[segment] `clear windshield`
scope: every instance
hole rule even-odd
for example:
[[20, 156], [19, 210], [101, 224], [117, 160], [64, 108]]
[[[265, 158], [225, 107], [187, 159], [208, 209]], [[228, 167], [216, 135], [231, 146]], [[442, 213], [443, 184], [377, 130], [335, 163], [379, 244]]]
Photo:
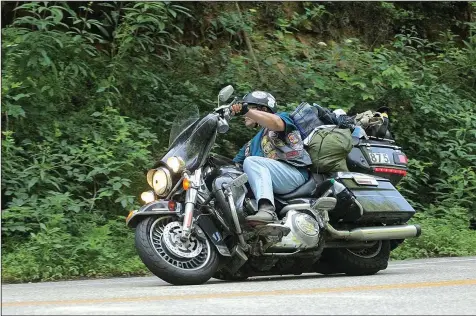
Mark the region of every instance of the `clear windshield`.
[[197, 105], [188, 105], [182, 109], [181, 108], [173, 122], [172, 127], [170, 134], [169, 141], [169, 147], [179, 135], [183, 132], [190, 126], [194, 124], [199, 118], [199, 111]]

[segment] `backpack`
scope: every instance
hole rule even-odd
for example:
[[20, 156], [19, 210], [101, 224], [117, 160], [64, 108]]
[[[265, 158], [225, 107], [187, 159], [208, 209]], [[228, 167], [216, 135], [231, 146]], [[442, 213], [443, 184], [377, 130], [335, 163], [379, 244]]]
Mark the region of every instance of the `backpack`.
[[303, 140], [307, 138], [316, 127], [323, 125], [336, 125], [339, 123], [335, 115], [327, 109], [324, 108], [315, 103], [312, 105], [306, 102], [302, 102], [290, 115], [300, 133]]
[[300, 133], [303, 140], [309, 136], [316, 127], [323, 125], [335, 125], [339, 128], [353, 128], [355, 124], [354, 118], [346, 115], [341, 115], [337, 118], [336, 114], [325, 108], [315, 103], [312, 105], [306, 102], [302, 102], [290, 115]]
[[315, 132], [307, 142], [308, 144], [306, 149], [311, 157], [312, 163], [311, 171], [315, 173], [318, 172], [324, 173], [340, 171], [348, 171], [346, 164], [346, 158], [352, 147], [352, 143], [350, 127], [354, 126], [354, 119], [346, 115], [337, 116], [329, 110], [322, 107], [317, 104], [311, 105], [303, 101], [290, 115], [301, 135], [301, 137], [304, 141], [313, 132], [316, 127], [324, 125], [334, 125], [331, 127], [326, 127]]
[[390, 125], [388, 117], [384, 116], [378, 112], [373, 112], [367, 109], [367, 111], [360, 113], [355, 116], [355, 122], [357, 126], [361, 126], [365, 131], [368, 136], [373, 136], [379, 138], [393, 139], [390, 130]]
[[312, 163], [311, 170], [314, 173], [320, 173], [343, 172], [348, 171], [346, 159], [352, 148], [352, 138], [350, 129], [346, 128], [345, 129], [334, 127], [327, 127], [318, 130], [313, 134], [307, 147], [307, 150], [311, 158]]
[[[383, 137], [391, 139], [389, 131], [389, 119], [370, 110], [359, 113], [354, 116], [340, 115], [338, 118], [333, 112], [314, 103], [311, 105], [306, 102], [302, 102], [290, 115], [303, 140], [305, 140], [306, 148], [311, 158], [312, 164], [311, 171], [324, 173], [342, 171], [348, 171], [346, 163], [346, 158], [352, 149], [352, 137], [351, 132], [357, 126], [362, 127], [366, 132], [368, 136]], [[324, 125], [333, 125], [318, 130], [313, 134], [315, 128]], [[307, 139], [310, 134], [312, 138]]]

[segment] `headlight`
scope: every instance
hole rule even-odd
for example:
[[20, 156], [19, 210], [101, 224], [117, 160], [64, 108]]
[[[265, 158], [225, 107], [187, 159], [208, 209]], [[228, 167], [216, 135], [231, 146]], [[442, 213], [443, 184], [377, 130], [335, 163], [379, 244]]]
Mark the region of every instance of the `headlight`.
[[185, 166], [185, 163], [182, 158], [175, 156], [168, 158], [166, 164], [171, 168], [174, 173], [177, 173], [184, 170]]
[[152, 185], [151, 185], [157, 195], [160, 196], [166, 195], [170, 191], [172, 183], [172, 181], [170, 173], [166, 168], [159, 168], [153, 173], [152, 180]]
[[151, 202], [155, 200], [155, 195], [153, 191], [146, 191], [141, 193], [141, 198], [146, 204]]

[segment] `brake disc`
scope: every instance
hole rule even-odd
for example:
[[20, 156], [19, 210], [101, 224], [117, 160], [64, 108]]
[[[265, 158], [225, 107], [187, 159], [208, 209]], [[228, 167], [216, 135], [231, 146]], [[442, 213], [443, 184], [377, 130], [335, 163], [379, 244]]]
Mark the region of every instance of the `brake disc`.
[[183, 258], [193, 258], [200, 254], [202, 250], [202, 243], [194, 236], [190, 236], [188, 240], [184, 242], [180, 239], [182, 232], [182, 226], [180, 222], [176, 221], [171, 222], [164, 227], [163, 235], [163, 239], [167, 249], [171, 251], [173, 255]]

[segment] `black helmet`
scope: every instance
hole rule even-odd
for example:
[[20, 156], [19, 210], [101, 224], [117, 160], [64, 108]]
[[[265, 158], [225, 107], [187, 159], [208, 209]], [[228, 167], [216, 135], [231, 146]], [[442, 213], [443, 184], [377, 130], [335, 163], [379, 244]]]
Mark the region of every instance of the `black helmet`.
[[261, 91], [254, 91], [252, 92], [247, 94], [242, 98], [242, 102], [244, 103], [248, 103], [248, 105], [250, 105], [263, 106], [269, 109], [272, 113], [276, 112], [277, 105], [276, 100], [273, 95], [267, 92]]

